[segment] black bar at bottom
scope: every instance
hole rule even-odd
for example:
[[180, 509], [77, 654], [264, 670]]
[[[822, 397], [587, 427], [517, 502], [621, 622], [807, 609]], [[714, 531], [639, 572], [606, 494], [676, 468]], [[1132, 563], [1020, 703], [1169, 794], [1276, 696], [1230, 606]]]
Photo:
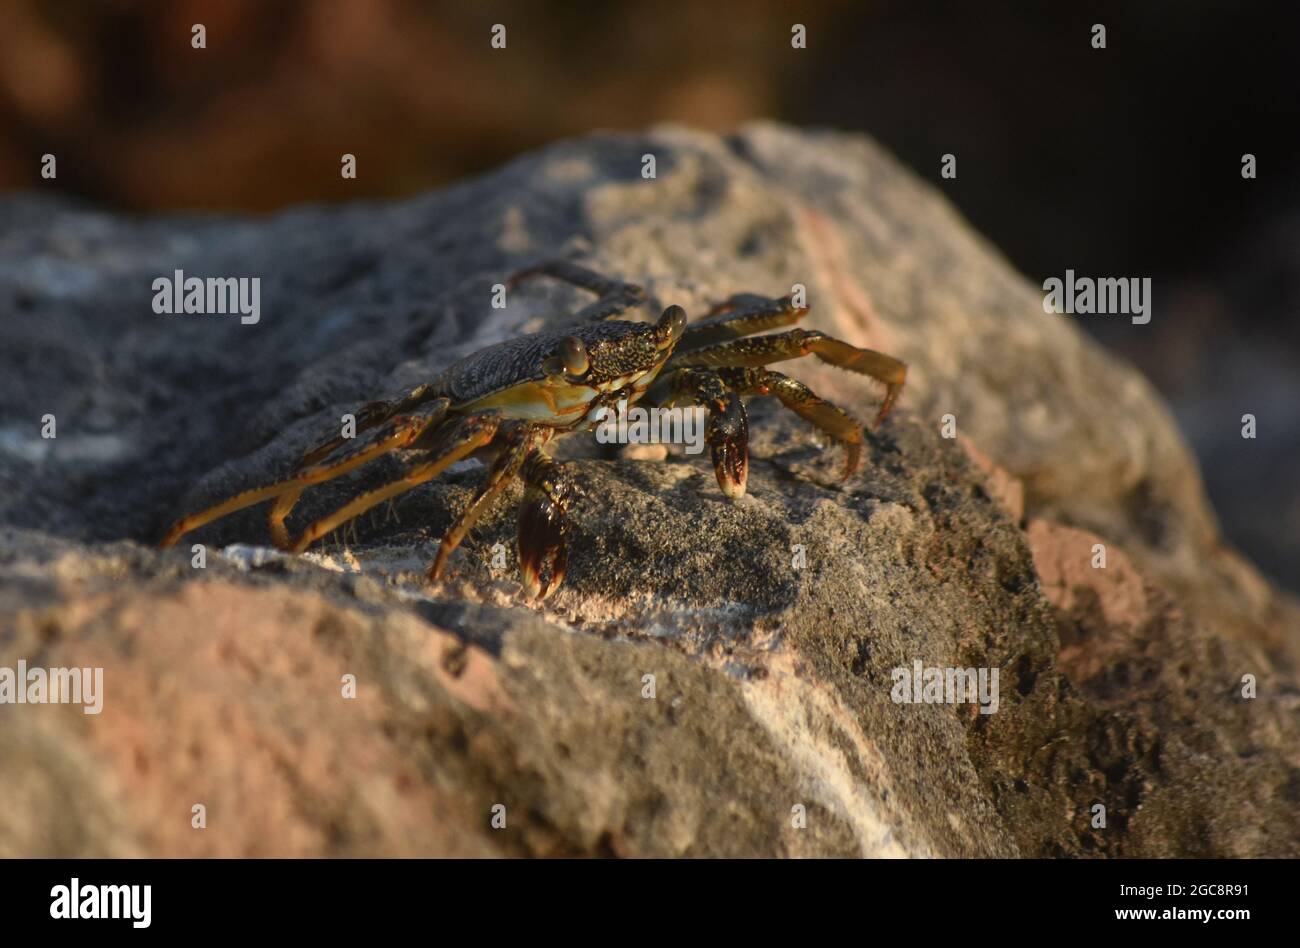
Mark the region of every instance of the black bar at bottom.
[[848, 922], [864, 936], [900, 926], [946, 939], [998, 930], [1028, 932], [1036, 921], [1052, 925], [1043, 931], [1186, 932], [1192, 928], [1228, 936], [1295, 923], [1295, 862], [1273, 860], [987, 861], [677, 861], [203, 860], [9, 860], [0, 862], [0, 911], [6, 935], [39, 928], [45, 934], [143, 933], [223, 935], [284, 932], [299, 938], [401, 929], [448, 933], [444, 922], [471, 924], [485, 936], [589, 931], [618, 937], [636, 930], [698, 934], [712, 929], [728, 935], [801, 919], [815, 928]]

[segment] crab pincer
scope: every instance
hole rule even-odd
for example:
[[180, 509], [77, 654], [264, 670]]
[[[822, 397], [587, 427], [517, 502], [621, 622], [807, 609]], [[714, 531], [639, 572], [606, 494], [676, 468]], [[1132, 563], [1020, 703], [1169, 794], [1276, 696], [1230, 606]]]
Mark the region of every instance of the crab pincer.
[[733, 501], [745, 495], [749, 463], [747, 414], [740, 396], [734, 392], [726, 392], [710, 411], [705, 434], [709, 445], [717, 481], [724, 496]]
[[529, 598], [540, 601], [550, 596], [563, 581], [567, 565], [568, 510], [575, 492], [574, 486], [563, 473], [563, 469], [540, 452], [530, 457], [522, 472], [526, 485], [518, 516], [518, 546], [521, 584]]

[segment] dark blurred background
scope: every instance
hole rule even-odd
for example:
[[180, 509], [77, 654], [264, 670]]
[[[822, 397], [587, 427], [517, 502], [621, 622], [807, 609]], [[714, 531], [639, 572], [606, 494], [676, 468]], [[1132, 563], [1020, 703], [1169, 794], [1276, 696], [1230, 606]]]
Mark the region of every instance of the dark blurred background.
[[[404, 196], [486, 169], [542, 143], [597, 128], [637, 128], [663, 120], [722, 130], [753, 117], [868, 132], [946, 194], [1026, 275], [1151, 276], [1154, 318], [1143, 327], [1118, 317], [1082, 317], [1081, 326], [1144, 371], [1169, 400], [1198, 456], [1227, 535], [1278, 580], [1300, 591], [1300, 6], [1234, 2], [1048, 3], [835, 2], [650, 2], [569, 3], [384, 0], [208, 0], [65, 2], [3, 0], [0, 4], [0, 190], [50, 187], [110, 208], [138, 211], [190, 210], [265, 211], [296, 203]], [[489, 28], [499, 21], [509, 30], [506, 51], [489, 48]], [[339, 155], [358, 154], [358, 180], [340, 179]], [[39, 178], [41, 154], [58, 155], [57, 183]], [[789, 28], [797, 21], [808, 29], [808, 49], [791, 49]], [[1241, 415], [1258, 416], [1258, 440], [1241, 439]], [[957, 180], [939, 177], [942, 154], [957, 155]], [[1241, 155], [1257, 155], [1258, 179], [1241, 178]], [[207, 50], [189, 46], [193, 23], [207, 26]], [[1091, 24], [1107, 26], [1107, 49], [1091, 48]]]

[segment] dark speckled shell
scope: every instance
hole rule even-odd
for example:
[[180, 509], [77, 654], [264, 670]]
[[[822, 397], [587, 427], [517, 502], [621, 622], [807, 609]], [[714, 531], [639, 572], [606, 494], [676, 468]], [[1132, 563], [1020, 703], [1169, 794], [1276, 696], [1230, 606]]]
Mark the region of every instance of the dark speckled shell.
[[544, 331], [516, 337], [474, 352], [445, 369], [434, 383], [439, 393], [450, 397], [455, 405], [473, 402], [521, 383], [544, 378], [542, 363], [557, 352], [560, 344], [566, 337], [576, 336], [586, 344], [591, 362], [590, 379], [599, 382], [626, 372], [648, 367], [654, 360], [656, 352], [650, 325], [625, 321], [606, 321]]

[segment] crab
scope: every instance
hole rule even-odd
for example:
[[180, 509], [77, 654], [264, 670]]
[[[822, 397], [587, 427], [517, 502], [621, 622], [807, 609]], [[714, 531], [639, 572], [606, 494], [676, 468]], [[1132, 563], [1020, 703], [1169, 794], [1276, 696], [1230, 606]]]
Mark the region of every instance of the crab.
[[[308, 450], [285, 479], [241, 493], [173, 523], [160, 545], [168, 548], [187, 533], [238, 510], [270, 499], [269, 532], [278, 548], [297, 553], [364, 512], [434, 478], [458, 461], [474, 456], [486, 460], [487, 479], [442, 539], [427, 576], [435, 583], [466, 534], [517, 477], [526, 485], [519, 512], [517, 540], [522, 587], [534, 601], [546, 600], [561, 585], [567, 568], [568, 513], [578, 489], [568, 464], [555, 461], [543, 448], [558, 436], [594, 428], [618, 400], [655, 406], [702, 405], [707, 411], [705, 434], [719, 488], [732, 501], [744, 495], [748, 473], [748, 423], [743, 397], [771, 395], [845, 448], [845, 480], [860, 466], [864, 430], [858, 420], [768, 365], [812, 354], [828, 364], [883, 382], [886, 391], [874, 424], [882, 424], [905, 384], [906, 364], [883, 353], [856, 347], [815, 330], [797, 328], [765, 335], [753, 334], [797, 323], [808, 311], [792, 299], [740, 293], [713, 307], [702, 320], [689, 325], [684, 309], [670, 304], [654, 323], [614, 319], [646, 302], [641, 286], [607, 277], [570, 261], [551, 261], [514, 274], [508, 287], [543, 274], [592, 292], [599, 298], [574, 315], [574, 326], [523, 335], [474, 352], [399, 398], [364, 404], [356, 415], [355, 433], [371, 432], [359, 445], [339, 436]], [[399, 478], [359, 496], [291, 537], [285, 521], [306, 487], [329, 481], [394, 451], [406, 462]]]

